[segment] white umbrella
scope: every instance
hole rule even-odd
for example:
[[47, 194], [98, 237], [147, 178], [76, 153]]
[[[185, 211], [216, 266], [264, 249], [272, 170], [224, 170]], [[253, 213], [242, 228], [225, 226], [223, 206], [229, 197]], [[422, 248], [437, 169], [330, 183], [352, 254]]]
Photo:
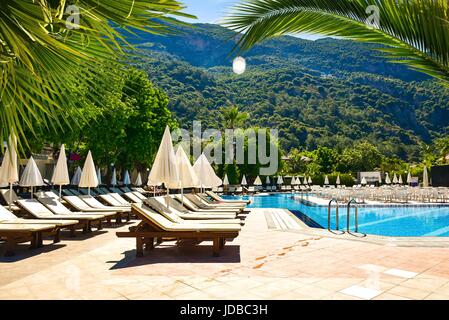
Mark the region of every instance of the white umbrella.
[[310, 186], [313, 182], [311, 176], [309, 176], [308, 183]]
[[298, 185], [298, 182], [297, 177], [292, 177], [291, 181], [291, 185], [294, 186], [294, 185]]
[[114, 168], [112, 175], [110, 184], [113, 186], [116, 186], [117, 184], [117, 175], [116, 168]]
[[367, 181], [365, 177], [363, 177], [361, 183], [363, 185], [367, 185]]
[[[178, 169], [175, 152], [172, 143], [172, 139], [170, 133], [169, 127], [166, 126], [163, 137], [150, 173], [148, 180], [148, 185], [153, 186], [164, 183], [164, 184], [167, 189], [167, 194], [168, 196], [171, 188], [179, 188], [179, 176]], [[168, 208], [168, 201], [167, 206]]]
[[101, 185], [102, 183], [101, 169], [98, 167], [97, 169], [97, 173], [98, 185]]
[[329, 179], [327, 175], [326, 174], [324, 181], [324, 185], [329, 185]]
[[183, 188], [195, 187], [199, 184], [199, 180], [192, 166], [188, 157], [183, 148], [179, 146], [176, 152], [176, 159], [178, 168], [179, 180], [179, 187], [181, 190], [181, 198], [183, 203]]
[[90, 188], [94, 188], [98, 187], [98, 180], [95, 168], [95, 166], [91, 152], [92, 151], [89, 151], [85, 161], [82, 174], [80, 179], [79, 186], [79, 187], [84, 188], [88, 188], [88, 195], [90, 195]]
[[336, 181], [336, 185], [340, 185], [341, 184], [340, 175], [338, 175]]
[[143, 184], [142, 180], [141, 173], [139, 172], [137, 177], [134, 183], [134, 185], [139, 187]]
[[61, 147], [57, 163], [53, 173], [52, 182], [55, 185], [59, 185], [59, 196], [61, 199], [62, 193], [62, 186], [70, 184], [70, 180], [67, 165], [67, 161], [64, 144], [62, 144]]
[[382, 183], [382, 177], [380, 171], [379, 173], [379, 179], [378, 180], [380, 186]]
[[270, 185], [271, 183], [270, 178], [268, 175], [266, 178], [266, 185]]
[[392, 184], [391, 183], [391, 180], [388, 173], [386, 173], [385, 183], [388, 185]]
[[243, 186], [246, 186], [247, 184], [246, 176], [244, 174], [241, 182], [242, 187]]
[[12, 188], [13, 184], [19, 180], [17, 162], [17, 154], [16, 152], [17, 140], [15, 136], [10, 136], [9, 140], [9, 144], [10, 148], [7, 147], [5, 153], [4, 158], [2, 164], [0, 168], [0, 185], [9, 185], [10, 190], [9, 191], [9, 207], [11, 210], [12, 200]]
[[399, 175], [398, 183], [402, 185], [403, 184], [403, 180], [402, 175]]
[[[156, 187], [160, 186], [162, 184], [158, 183], [154, 184], [150, 182], [149, 177], [149, 176], [148, 174], [147, 181], [147, 186], [152, 187], [153, 187], [153, 197], [156, 197]], [[150, 173], [151, 175], [151, 172]]]
[[307, 182], [305, 177], [303, 181], [303, 183], [299, 177], [297, 177], [298, 186], [299, 185], [306, 184]]
[[261, 186], [262, 184], [262, 182], [259, 176], [257, 176], [253, 184], [256, 186]]
[[193, 167], [200, 181], [198, 186], [202, 188], [211, 188], [220, 186], [222, 183], [221, 178], [217, 177], [215, 173], [206, 156], [202, 154], [195, 163]]
[[30, 158], [24, 170], [20, 180], [19, 185], [23, 187], [31, 187], [31, 198], [33, 198], [33, 188], [37, 186], [41, 186], [45, 184], [44, 183], [40, 172], [32, 156]]
[[429, 179], [427, 167], [424, 167], [423, 178], [423, 187], [429, 187]]
[[123, 184], [126, 186], [130, 184], [131, 184], [129, 172], [130, 171], [126, 170], [124, 176], [123, 180]]
[[225, 174], [223, 181], [223, 186], [228, 186], [229, 184], [229, 180], [227, 174]]
[[80, 179], [81, 179], [82, 171], [82, 170], [80, 166], [78, 166], [74, 174], [70, 183], [72, 185], [79, 185]]
[[277, 180], [277, 184], [280, 185], [282, 185], [284, 182], [282, 176], [278, 176]]
[[394, 173], [393, 182], [392, 180], [393, 184], [398, 184], [398, 179], [396, 173]]
[[412, 182], [412, 177], [410, 171], [407, 176], [407, 182], [406, 180], [407, 184], [411, 184]]

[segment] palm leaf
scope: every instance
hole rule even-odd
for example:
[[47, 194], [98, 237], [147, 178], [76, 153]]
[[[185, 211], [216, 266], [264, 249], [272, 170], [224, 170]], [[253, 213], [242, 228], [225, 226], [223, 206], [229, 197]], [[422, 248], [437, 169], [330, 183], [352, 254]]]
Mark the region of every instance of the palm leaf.
[[[77, 125], [77, 120], [83, 115], [76, 112], [66, 113], [68, 109], [77, 110], [77, 97], [74, 93], [74, 88], [84, 87], [88, 88], [92, 82], [104, 84], [104, 92], [94, 92], [87, 90], [87, 99], [102, 102], [101, 96], [107, 91], [108, 75], [103, 66], [115, 64], [126, 51], [129, 45], [122, 36], [120, 28], [131, 28], [157, 34], [164, 34], [170, 32], [166, 21], [173, 21], [172, 16], [194, 17], [183, 13], [183, 5], [175, 0], [1, 0], [0, 8], [0, 141], [4, 141], [12, 133], [19, 136], [19, 147], [27, 146], [26, 132], [34, 133], [33, 124], [38, 123], [48, 128], [65, 128], [71, 125]], [[78, 5], [80, 13], [80, 25], [73, 29], [67, 27], [72, 25], [67, 23], [68, 14], [64, 13], [69, 4]]]
[[[449, 6], [447, 0], [297, 0], [246, 0], [236, 6], [224, 21], [223, 25], [243, 34], [238, 43], [242, 50], [247, 50], [259, 42], [278, 36], [305, 32], [319, 35], [340, 37], [362, 42], [369, 42], [384, 45], [377, 50], [384, 52], [391, 61], [404, 64], [413, 69], [428, 74], [449, 84]], [[377, 25], [373, 27], [366, 23], [368, 17], [367, 8], [373, 4], [379, 8], [380, 18]]]

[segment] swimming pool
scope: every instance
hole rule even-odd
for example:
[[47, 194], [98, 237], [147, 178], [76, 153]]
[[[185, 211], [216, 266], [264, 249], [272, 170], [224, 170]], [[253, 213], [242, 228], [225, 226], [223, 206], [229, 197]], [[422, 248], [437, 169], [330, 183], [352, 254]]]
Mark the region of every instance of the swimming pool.
[[[401, 237], [401, 236], [412, 237], [449, 237], [449, 207], [437, 206], [424, 206], [422, 207], [364, 207], [359, 207], [359, 232], [367, 234]], [[292, 194], [275, 194], [265, 196], [223, 197], [230, 199], [243, 198], [253, 200], [249, 208], [283, 208], [288, 209], [298, 216], [303, 214], [327, 230], [328, 218], [328, 207], [310, 206], [304, 205], [298, 200], [294, 199]], [[347, 219], [346, 216], [346, 207], [340, 209], [340, 217], [339, 226], [341, 230], [346, 230]], [[331, 225], [334, 230], [335, 227], [335, 209], [332, 209], [332, 221]], [[352, 212], [350, 219], [351, 230], [354, 230], [354, 212]]]

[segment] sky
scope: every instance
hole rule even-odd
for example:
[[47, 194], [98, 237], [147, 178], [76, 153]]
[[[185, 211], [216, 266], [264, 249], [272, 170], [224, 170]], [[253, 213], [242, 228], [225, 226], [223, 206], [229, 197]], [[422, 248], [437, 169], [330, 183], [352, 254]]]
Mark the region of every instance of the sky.
[[235, 3], [240, 2], [237, 0], [181, 0], [181, 2], [188, 6], [185, 12], [198, 16], [198, 22], [207, 23], [219, 23], [220, 19], [224, 17], [229, 10]]
[[[185, 21], [191, 22], [208, 23], [218, 24], [221, 20], [230, 10], [236, 2], [237, 4], [241, 0], [179, 0], [187, 6], [187, 9], [183, 10], [187, 13], [197, 16], [198, 20], [192, 20], [190, 19]], [[307, 34], [303, 34], [299, 35], [295, 35], [299, 37], [310, 40], [315, 40], [321, 38], [316, 36]]]

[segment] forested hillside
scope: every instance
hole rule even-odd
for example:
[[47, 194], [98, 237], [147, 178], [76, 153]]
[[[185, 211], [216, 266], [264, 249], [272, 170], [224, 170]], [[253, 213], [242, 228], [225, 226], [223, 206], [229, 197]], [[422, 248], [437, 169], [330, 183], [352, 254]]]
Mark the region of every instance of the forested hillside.
[[214, 25], [199, 24], [192, 27], [179, 27], [179, 34], [161, 37], [146, 34], [128, 38], [139, 47], [131, 62], [147, 72], [154, 83], [166, 91], [170, 100], [169, 108], [174, 112], [182, 127], [189, 127], [194, 119], [203, 120], [204, 126], [219, 127], [219, 107], [235, 104], [243, 111], [250, 112], [249, 125], [276, 128], [280, 130], [281, 143], [284, 150], [288, 152], [291, 148], [313, 149], [319, 146], [343, 148], [361, 140], [367, 140], [377, 146], [381, 152], [389, 156], [396, 155], [404, 159], [413, 160], [420, 156], [420, 142], [428, 143], [449, 132], [449, 89], [444, 88], [420, 74], [409, 70], [402, 65], [388, 63], [378, 51], [369, 50], [373, 45], [361, 44], [331, 38], [312, 41], [291, 37], [285, 37], [269, 41], [244, 54], [248, 64], [248, 72], [239, 76], [232, 74], [231, 63], [236, 54], [231, 54], [235, 41], [235, 34], [224, 28]]

